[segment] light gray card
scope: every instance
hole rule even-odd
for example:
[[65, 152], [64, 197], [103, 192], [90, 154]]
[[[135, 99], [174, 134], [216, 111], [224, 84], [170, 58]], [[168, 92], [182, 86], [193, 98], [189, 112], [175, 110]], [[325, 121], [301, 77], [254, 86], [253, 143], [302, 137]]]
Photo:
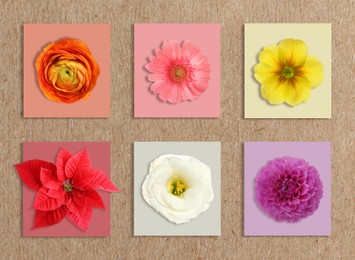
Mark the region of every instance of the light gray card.
[[[221, 147], [220, 142], [134, 142], [134, 236], [220, 236], [221, 232], [221, 177]], [[212, 185], [214, 193], [214, 199], [208, 210], [189, 222], [182, 224], [177, 224], [170, 222], [153, 208], [146, 203], [142, 195], [142, 185], [149, 170], [149, 164], [156, 158], [165, 154], [186, 155], [194, 157], [210, 167], [211, 169]]]

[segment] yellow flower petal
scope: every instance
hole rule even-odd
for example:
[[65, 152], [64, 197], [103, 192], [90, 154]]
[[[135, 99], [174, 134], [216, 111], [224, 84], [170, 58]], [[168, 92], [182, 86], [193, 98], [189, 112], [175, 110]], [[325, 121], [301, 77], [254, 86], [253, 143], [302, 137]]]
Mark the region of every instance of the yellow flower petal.
[[265, 83], [275, 79], [279, 74], [279, 70], [276, 68], [272, 66], [270, 66], [264, 63], [258, 63], [254, 68], [254, 72], [255, 72], [254, 76], [257, 81], [261, 83]]
[[280, 67], [283, 62], [284, 62], [283, 55], [284, 54], [280, 53], [280, 47], [278, 46], [266, 46], [259, 54], [259, 61], [268, 65], [275, 67]]
[[262, 84], [261, 89], [261, 93], [263, 98], [268, 100], [270, 104], [276, 105], [284, 102], [283, 91], [283, 85], [279, 83], [281, 82], [275, 81], [277, 82], [266, 84]]
[[320, 85], [323, 80], [323, 66], [317, 58], [309, 55], [304, 64], [300, 70], [301, 77], [303, 77], [309, 81], [311, 85], [311, 87], [315, 87], [319, 85]]
[[286, 39], [282, 41], [281, 41], [279, 45], [286, 59], [286, 65], [293, 67], [296, 66], [302, 66], [306, 60], [308, 53], [307, 45], [302, 40], [290, 39]]
[[290, 80], [285, 81], [284, 88], [284, 99], [286, 103], [292, 106], [298, 105], [299, 104], [307, 100], [309, 97], [311, 93], [311, 86], [309, 81], [303, 78], [296, 76]]

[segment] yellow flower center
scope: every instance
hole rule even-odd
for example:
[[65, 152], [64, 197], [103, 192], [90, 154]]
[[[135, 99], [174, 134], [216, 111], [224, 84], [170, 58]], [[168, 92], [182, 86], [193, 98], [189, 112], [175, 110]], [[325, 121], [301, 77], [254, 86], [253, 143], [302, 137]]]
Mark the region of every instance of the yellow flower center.
[[73, 188], [74, 187], [70, 184], [66, 184], [68, 185], [63, 185], [64, 190], [67, 192], [71, 192]]
[[288, 79], [293, 77], [294, 75], [294, 69], [290, 67], [286, 67], [288, 66], [284, 67], [284, 68], [282, 73], [284, 77]]
[[65, 68], [61, 68], [58, 74], [59, 74], [59, 79], [60, 77], [61, 82], [69, 84], [75, 82], [76, 77], [75, 76], [75, 72], [71, 69], [64, 67]]
[[177, 77], [181, 77], [183, 73], [184, 72], [180, 69], [177, 69], [175, 73], [176, 78]]
[[168, 187], [169, 191], [172, 195], [179, 196], [180, 196], [187, 190], [188, 186], [185, 180], [182, 179], [177, 177], [172, 177], [168, 183]]
[[71, 180], [67, 179], [68, 180], [63, 181], [62, 186], [63, 184], [63, 189], [67, 192], [71, 192], [73, 189], [73, 182], [72, 184]]
[[53, 86], [59, 90], [65, 92], [71, 92], [75, 90], [78, 91], [82, 87], [84, 78], [84, 74], [82, 73], [83, 69], [83, 65], [78, 62], [65, 60], [61, 60], [51, 66], [48, 72], [49, 78], [52, 82]]

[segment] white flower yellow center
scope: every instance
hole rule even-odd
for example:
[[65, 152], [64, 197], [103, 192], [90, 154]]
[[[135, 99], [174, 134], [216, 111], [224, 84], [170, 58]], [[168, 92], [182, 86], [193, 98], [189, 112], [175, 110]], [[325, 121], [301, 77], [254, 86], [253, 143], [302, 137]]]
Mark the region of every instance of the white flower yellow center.
[[185, 223], [197, 217], [208, 209], [214, 197], [211, 180], [211, 171], [209, 167], [192, 156], [167, 154], [157, 158], [150, 163], [149, 173], [146, 177], [142, 187], [142, 194], [145, 201], [170, 221], [179, 224]]
[[171, 194], [177, 196], [182, 196], [184, 192], [188, 189], [188, 185], [186, 181], [182, 178], [174, 176], [168, 182], [168, 189]]

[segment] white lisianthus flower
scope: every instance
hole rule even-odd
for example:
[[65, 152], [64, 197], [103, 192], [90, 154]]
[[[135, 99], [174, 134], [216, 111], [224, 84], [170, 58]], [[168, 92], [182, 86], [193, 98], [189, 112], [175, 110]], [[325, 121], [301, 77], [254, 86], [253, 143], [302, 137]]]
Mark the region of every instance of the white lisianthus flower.
[[214, 197], [211, 180], [211, 171], [209, 167], [195, 158], [190, 156], [166, 154], [159, 157], [150, 163], [149, 173], [146, 177], [142, 187], [142, 191], [143, 197], [147, 203], [170, 221], [179, 224], [188, 222], [197, 217], [208, 209]]

